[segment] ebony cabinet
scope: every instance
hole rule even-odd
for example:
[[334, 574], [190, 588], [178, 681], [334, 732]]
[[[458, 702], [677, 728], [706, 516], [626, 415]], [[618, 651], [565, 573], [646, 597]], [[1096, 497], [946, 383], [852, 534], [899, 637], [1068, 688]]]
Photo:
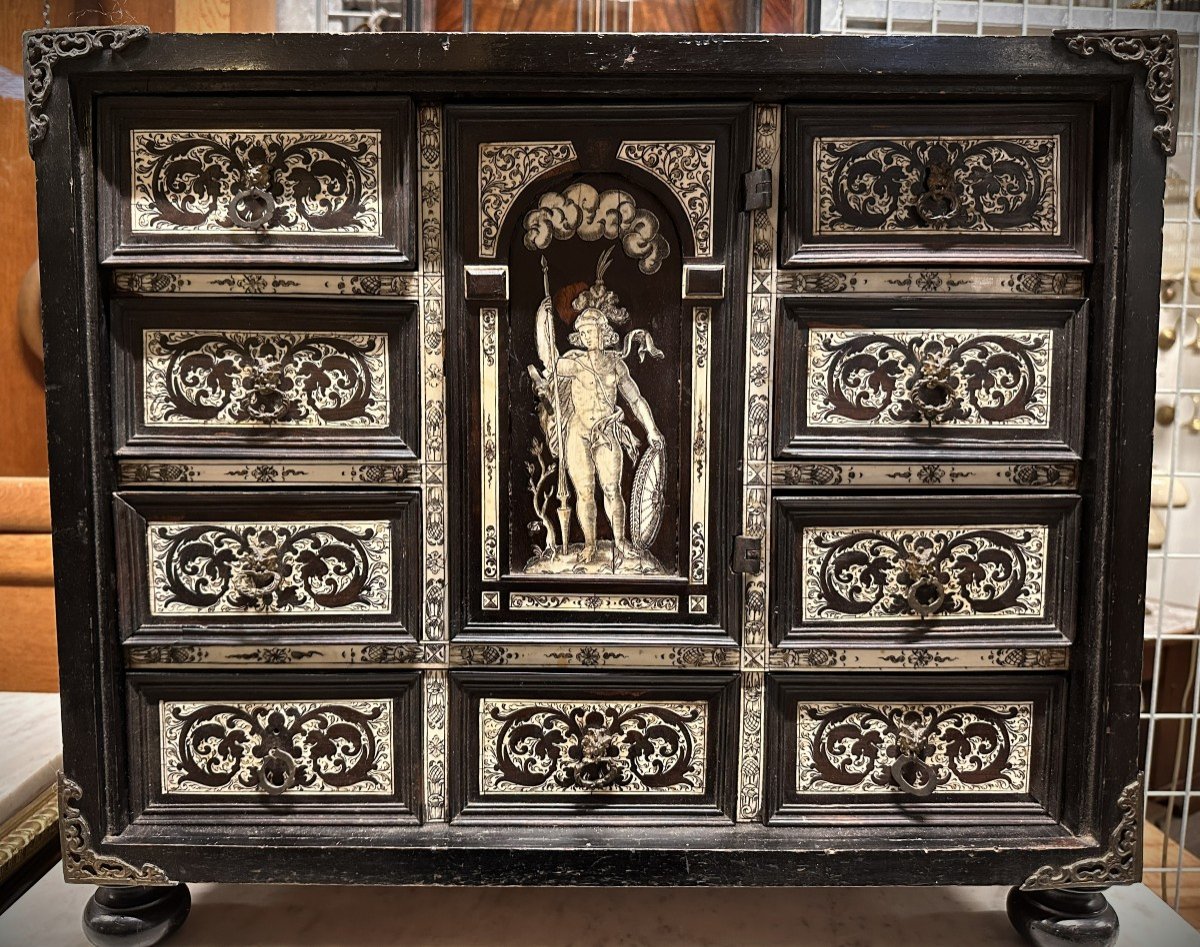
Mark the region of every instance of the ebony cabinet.
[[1158, 262], [1165, 156], [1174, 148], [1176, 40], [1171, 32], [918, 40], [636, 36], [407, 35], [163, 37], [126, 27], [27, 33], [29, 129], [38, 175], [55, 540], [66, 735], [61, 793], [67, 878], [99, 884], [110, 915], [178, 924], [188, 881], [666, 884], [1009, 883], [1019, 927], [1049, 905], [1110, 937], [1111, 915], [1094, 891], [1140, 877], [1137, 712]]

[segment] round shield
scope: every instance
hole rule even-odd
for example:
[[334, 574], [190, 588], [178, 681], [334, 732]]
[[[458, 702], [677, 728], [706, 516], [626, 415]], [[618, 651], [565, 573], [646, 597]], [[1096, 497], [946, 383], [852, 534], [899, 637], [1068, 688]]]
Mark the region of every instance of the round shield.
[[665, 463], [664, 453], [661, 448], [650, 446], [644, 454], [635, 473], [629, 510], [629, 530], [632, 541], [642, 547], [649, 547], [657, 537], [663, 519]]

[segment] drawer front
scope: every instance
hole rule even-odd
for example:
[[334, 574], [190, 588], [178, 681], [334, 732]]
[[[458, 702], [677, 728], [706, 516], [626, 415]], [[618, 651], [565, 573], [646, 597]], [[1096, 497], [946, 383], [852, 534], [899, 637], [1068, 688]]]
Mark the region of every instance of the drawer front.
[[192, 258], [218, 253], [297, 261], [347, 255], [403, 266], [412, 264], [414, 151], [411, 102], [402, 98], [372, 98], [369, 105], [329, 98], [204, 100], [208, 120], [187, 99], [119, 99], [103, 106], [100, 127], [108, 130], [103, 169], [101, 203], [108, 210], [102, 231], [102, 257], [107, 261], [173, 256]]
[[327, 306], [312, 303], [234, 302], [209, 300], [186, 306], [152, 301], [113, 302], [114, 377], [119, 451], [123, 456], [212, 455], [224, 449], [297, 455], [307, 450], [319, 456], [336, 444], [397, 460], [415, 458], [420, 448], [416, 305], [396, 304], [384, 312], [370, 304], [339, 303], [332, 317]]
[[1073, 637], [1075, 540], [1078, 499], [1072, 496], [950, 496], [906, 493], [903, 504], [888, 496], [802, 498], [788, 495], [775, 498], [777, 531], [774, 585], [778, 599], [776, 641], [784, 647], [823, 641], [913, 644], [915, 638], [948, 644], [1000, 639], [1022, 644], [1060, 644]]
[[457, 788], [457, 819], [504, 820], [645, 818], [668, 823], [688, 819], [729, 819], [732, 808], [732, 731], [736, 709], [736, 680], [730, 675], [675, 676], [595, 674], [465, 672], [453, 675], [452, 717], [463, 763]]
[[417, 491], [399, 491], [383, 496], [319, 493], [294, 496], [277, 492], [257, 494], [233, 493], [120, 494], [115, 501], [122, 575], [121, 612], [126, 635], [142, 632], [198, 637], [219, 626], [221, 632], [290, 633], [319, 626], [326, 631], [374, 631], [411, 642], [419, 619], [420, 574], [414, 550], [420, 549], [420, 503]]
[[803, 302], [787, 301], [781, 313], [777, 364], [776, 459], [788, 460], [873, 454], [884, 448], [912, 459], [966, 457], [981, 448], [994, 447], [1075, 458], [1081, 449], [1086, 327], [1082, 308], [994, 306], [976, 304], [901, 306]]
[[1044, 674], [1015, 681], [993, 675], [941, 677], [883, 675], [838, 683], [825, 676], [780, 676], [772, 682], [772, 746], [780, 762], [767, 770], [775, 775], [773, 821], [813, 820], [853, 811], [869, 820], [1038, 820], [1054, 813], [1057, 803], [1053, 747], [1059, 746], [1062, 682]]
[[131, 674], [132, 755], [140, 777], [134, 800], [148, 813], [211, 807], [247, 814], [308, 808], [380, 807], [395, 816], [413, 815], [419, 783], [419, 691], [416, 673], [392, 673], [384, 680], [377, 675], [352, 681], [336, 674], [317, 677], [293, 674], [269, 681], [255, 676], [209, 675], [201, 682], [195, 676]]
[[824, 260], [910, 259], [1085, 262], [1089, 257], [1090, 232], [1085, 197], [1090, 191], [1090, 174], [1086, 144], [1090, 138], [1090, 113], [1082, 107], [1023, 105], [1007, 109], [991, 105], [984, 117], [976, 107], [920, 106], [866, 108], [796, 107], [787, 109], [788, 151], [783, 261], [794, 264]]

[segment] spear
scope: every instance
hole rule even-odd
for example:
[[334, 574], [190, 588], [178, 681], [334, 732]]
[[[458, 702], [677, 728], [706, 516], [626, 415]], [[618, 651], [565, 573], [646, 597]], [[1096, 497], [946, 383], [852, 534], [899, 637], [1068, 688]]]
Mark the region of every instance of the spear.
[[565, 465], [565, 443], [561, 407], [561, 396], [557, 373], [558, 350], [554, 342], [553, 303], [551, 297], [547, 259], [543, 255], [541, 259], [544, 281], [545, 298], [542, 305], [545, 311], [545, 343], [551, 387], [558, 444], [558, 479], [557, 492], [558, 504], [557, 515], [559, 520], [561, 539], [561, 551], [565, 555], [568, 545], [572, 512]]

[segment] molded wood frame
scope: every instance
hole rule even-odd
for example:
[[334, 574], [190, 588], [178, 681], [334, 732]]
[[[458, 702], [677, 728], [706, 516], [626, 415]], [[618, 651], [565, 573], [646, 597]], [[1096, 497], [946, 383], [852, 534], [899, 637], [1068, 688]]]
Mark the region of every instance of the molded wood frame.
[[[1165, 157], [1142, 63], [1073, 54], [1061, 38], [937, 37], [898, 42], [888, 37], [381, 35], [143, 36], [119, 50], [56, 59], [51, 83], [37, 95], [37, 171], [56, 576], [59, 627], [66, 770], [81, 791], [76, 804], [100, 851], [139, 865], [149, 861], [177, 880], [371, 883], [764, 885], [825, 884], [1018, 884], [1044, 865], [1060, 865], [1103, 852], [1122, 815], [1116, 804], [1137, 775], [1139, 676], [1144, 580], [1142, 556], [1147, 533], [1158, 285], [1144, 276], [1158, 269]], [[1010, 831], [923, 828], [911, 836], [859, 826], [833, 833], [826, 827], [615, 827], [514, 833], [499, 827], [383, 826], [348, 847], [340, 827], [307, 827], [276, 857], [264, 858], [260, 832], [251, 846], [202, 824], [175, 827], [169, 835], [129, 823], [126, 692], [116, 617], [111, 502], [115, 474], [96, 229], [95, 110], [100, 95], [289, 93], [302, 84], [349, 94], [399, 90], [422, 102], [485, 95], [494, 102], [569, 96], [581, 101], [687, 101], [701, 87], [709, 100], [909, 103], [948, 92], [980, 108], [1069, 98], [1094, 107], [1094, 186], [1088, 195], [1101, 254], [1086, 270], [1087, 295], [1096, 302], [1091, 334], [1085, 449], [1086, 477], [1077, 649], [1069, 671], [1061, 819], [1050, 831], [1016, 826]]]

